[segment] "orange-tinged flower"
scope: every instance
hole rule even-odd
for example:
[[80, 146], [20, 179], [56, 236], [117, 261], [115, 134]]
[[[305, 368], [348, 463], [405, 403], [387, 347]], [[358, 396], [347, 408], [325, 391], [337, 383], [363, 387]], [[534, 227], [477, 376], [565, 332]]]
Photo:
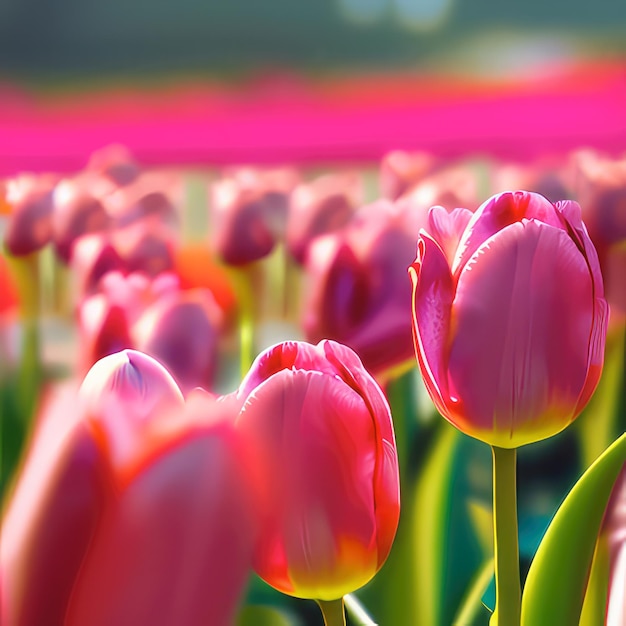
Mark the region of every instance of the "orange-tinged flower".
[[260, 527], [254, 562], [255, 570], [264, 580], [282, 592], [299, 597], [326, 600], [337, 599], [367, 583], [383, 564], [390, 550], [399, 519], [399, 489], [398, 466], [391, 415], [383, 393], [352, 350], [335, 342], [325, 340], [316, 346], [303, 342], [288, 342], [276, 345], [258, 356], [236, 394], [243, 406], [237, 418], [237, 429], [247, 436], [255, 453], [256, 465], [266, 485], [261, 498]]
[[103, 626], [149, 624], [157, 626], [231, 625], [249, 571], [254, 529], [250, 514], [247, 457], [227, 403], [219, 403], [207, 394], [196, 394], [185, 405], [180, 391], [162, 365], [141, 353], [127, 351], [102, 359], [87, 376], [78, 394], [70, 388], [41, 423], [4, 521], [0, 567], [2, 624], [9, 626], [52, 624]]

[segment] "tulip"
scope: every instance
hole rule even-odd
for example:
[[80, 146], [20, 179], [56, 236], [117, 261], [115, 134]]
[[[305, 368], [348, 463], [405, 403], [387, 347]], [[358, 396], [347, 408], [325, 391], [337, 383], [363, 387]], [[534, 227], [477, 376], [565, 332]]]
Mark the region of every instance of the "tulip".
[[29, 254], [39, 250], [51, 240], [52, 234], [53, 191], [56, 183], [56, 177], [43, 175], [44, 176], [22, 175], [7, 182], [6, 195], [6, 201], [11, 210], [10, 216], [5, 237], [5, 244], [8, 251], [15, 256]]
[[267, 484], [261, 499], [260, 526], [253, 564], [258, 575], [275, 588], [289, 595], [331, 602], [367, 583], [384, 563], [392, 544], [399, 519], [399, 479], [394, 433], [389, 407], [381, 390], [352, 350], [333, 341], [324, 341], [315, 346], [304, 342], [285, 342], [268, 349], [257, 357], [238, 390], [237, 398], [244, 405], [236, 420], [237, 429], [249, 439], [254, 450], [255, 465]]
[[398, 150], [387, 153], [382, 159], [380, 169], [380, 181], [381, 193], [383, 197], [395, 200], [402, 196], [416, 184], [435, 170], [439, 164], [435, 156], [423, 151], [409, 152]]
[[308, 282], [302, 324], [307, 342], [317, 342], [326, 337], [344, 343], [358, 353], [366, 368], [377, 376], [413, 358], [413, 353], [410, 316], [406, 313], [410, 308], [411, 292], [403, 277], [415, 254], [414, 233], [426, 223], [427, 209], [409, 200], [394, 202], [380, 200], [357, 211], [348, 225], [339, 232], [316, 239], [311, 246], [306, 267]]
[[362, 195], [362, 182], [357, 172], [343, 172], [320, 177], [309, 183], [298, 185], [291, 195], [287, 220], [287, 245], [291, 254], [298, 262], [303, 263], [309, 246], [314, 238], [325, 233], [336, 231], [348, 223]]
[[111, 224], [112, 220], [102, 204], [101, 195], [105, 192], [99, 189], [100, 181], [95, 176], [86, 174], [75, 178], [63, 180], [56, 187], [54, 193], [54, 208], [52, 220], [53, 228], [53, 239], [57, 253], [62, 260], [66, 262], [70, 260], [74, 243], [80, 236], [90, 233], [106, 231]]
[[160, 364], [143, 354], [127, 350], [102, 360], [89, 372], [78, 394], [70, 388], [44, 417], [4, 520], [0, 566], [2, 623], [8, 626], [52, 624], [99, 626], [149, 624], [157, 626], [231, 625], [247, 577], [254, 532], [247, 514], [250, 504], [244, 452], [225, 405], [207, 396], [193, 398], [186, 405], [172, 378]]
[[626, 315], [626, 281], [624, 277], [626, 270], [626, 157], [621, 159], [612, 159], [588, 150], [573, 153], [571, 160], [571, 171], [572, 185], [582, 208], [583, 217], [590, 236], [597, 250], [605, 284], [606, 296], [612, 308], [611, 316], [618, 311], [624, 316]]
[[92, 153], [89, 159], [86, 169], [109, 179], [116, 185], [123, 186], [132, 183], [140, 173], [140, 169], [129, 150], [124, 146], [117, 144], [112, 144]]
[[215, 372], [219, 336], [223, 325], [223, 315], [209, 290], [199, 289], [184, 291], [179, 289], [177, 277], [172, 274], [164, 273], [153, 279], [141, 273], [134, 273], [125, 277], [118, 272], [111, 272], [102, 278], [98, 292], [86, 298], [79, 306], [79, 319], [83, 365], [85, 369], [104, 356], [126, 348], [138, 349], [156, 358], [166, 366], [185, 393], [197, 386], [208, 388], [212, 385]]
[[462, 431], [499, 448], [513, 448], [549, 437], [563, 430], [580, 413], [596, 387], [602, 370], [608, 311], [597, 254], [582, 222], [579, 205], [570, 201], [553, 204], [537, 193], [507, 192], [492, 197], [480, 207], [465, 227], [442, 209], [431, 209], [428, 232], [419, 232], [417, 259], [409, 271], [413, 285], [413, 325], [417, 358], [430, 396], [443, 416]]
[[232, 172], [214, 184], [211, 190], [211, 228], [214, 249], [224, 262], [231, 265], [243, 265], [261, 259], [269, 254], [277, 242], [283, 238], [285, 228], [289, 194], [298, 182], [297, 173], [290, 169], [269, 170], [265, 172], [247, 168], [243, 168]]

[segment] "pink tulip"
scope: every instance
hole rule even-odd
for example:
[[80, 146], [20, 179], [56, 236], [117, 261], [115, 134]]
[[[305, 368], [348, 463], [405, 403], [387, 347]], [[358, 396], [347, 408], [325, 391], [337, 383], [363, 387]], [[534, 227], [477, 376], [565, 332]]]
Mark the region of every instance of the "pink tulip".
[[399, 489], [398, 466], [391, 415], [383, 393], [352, 350], [333, 341], [324, 341], [315, 346], [302, 342], [288, 342], [276, 345], [258, 356], [238, 390], [237, 397], [243, 405], [236, 422], [238, 430], [249, 438], [254, 451], [255, 465], [265, 482], [260, 513], [261, 525], [254, 558], [255, 571], [268, 583], [284, 593], [299, 597], [326, 600], [337, 599], [367, 583], [384, 563], [392, 544], [399, 519]]
[[140, 169], [137, 163], [135, 162], [131, 153], [126, 147], [118, 144], [112, 144], [92, 153], [89, 159], [86, 169], [107, 178], [116, 185], [123, 186], [132, 183], [140, 173]]
[[100, 361], [88, 375], [78, 394], [71, 390], [45, 415], [4, 520], [1, 551], [2, 623], [6, 626], [61, 624], [68, 626], [126, 626], [231, 625], [248, 574], [253, 538], [253, 526], [249, 520], [250, 492], [246, 476], [246, 455], [226, 407], [206, 395], [195, 397], [185, 407], [180, 391], [162, 366], [145, 355], [127, 350]]
[[393, 200], [398, 199], [423, 179], [434, 171], [439, 165], [438, 159], [428, 152], [420, 151], [410, 152], [398, 150], [387, 153], [383, 158], [380, 168], [380, 184], [382, 196]]
[[16, 256], [29, 254], [42, 248], [52, 239], [52, 232], [53, 190], [57, 179], [53, 176], [46, 176], [23, 175], [7, 181], [5, 200], [11, 209], [10, 217], [4, 238], [6, 247], [11, 254]]
[[216, 368], [218, 341], [223, 324], [223, 314], [209, 289], [180, 290], [177, 276], [167, 273], [151, 278], [139, 272], [124, 276], [116, 271], [103, 276], [98, 292], [84, 299], [79, 306], [79, 324], [82, 338], [81, 345], [83, 368], [87, 369], [97, 360], [109, 354], [127, 348], [138, 349], [156, 358], [166, 366], [185, 393], [197, 386], [211, 388]]
[[626, 157], [616, 160], [588, 150], [573, 153], [571, 161], [571, 183], [582, 208], [583, 217], [590, 236], [597, 250], [605, 284], [606, 296], [612, 308], [611, 316], [618, 311], [624, 316], [626, 315], [626, 207]]
[[320, 235], [338, 230], [348, 223], [361, 199], [362, 193], [362, 180], [358, 173], [354, 172], [343, 172], [322, 176], [308, 183], [299, 185], [291, 195], [287, 220], [287, 245], [291, 254], [298, 262], [303, 263], [309, 246], [314, 239]]
[[417, 357], [428, 391], [442, 415], [462, 431], [497, 447], [512, 448], [546, 438], [563, 430], [580, 413], [594, 391], [602, 370], [608, 311], [597, 255], [583, 224], [579, 205], [568, 200], [554, 205], [536, 193], [508, 192], [492, 197], [479, 208], [466, 226], [441, 209], [431, 209], [428, 232], [419, 232], [417, 259], [409, 271], [413, 285], [413, 325]]
[[256, 170], [251, 168], [242, 168], [228, 173], [211, 188], [211, 228], [214, 250], [227, 264], [240, 265], [261, 259], [269, 254], [276, 243], [284, 237], [289, 194], [298, 182], [298, 174], [289, 168], [265, 171]]
[[93, 175], [84, 174], [74, 178], [61, 181], [56, 187], [54, 193], [54, 208], [52, 221], [53, 227], [53, 239], [57, 253], [62, 260], [66, 262], [70, 260], [74, 243], [80, 236], [90, 233], [102, 232], [108, 229], [112, 222], [111, 218], [103, 206], [102, 197], [112, 183], [105, 183], [105, 188], [100, 189], [104, 181]]
[[407, 312], [410, 308], [411, 292], [403, 277], [415, 254], [414, 233], [426, 223], [427, 209], [409, 200], [396, 201], [380, 200], [357, 211], [348, 225], [339, 232], [316, 239], [309, 250], [306, 268], [308, 283], [302, 323], [307, 341], [315, 342], [328, 338], [344, 343], [357, 352], [368, 370], [377, 375], [413, 358], [411, 320]]

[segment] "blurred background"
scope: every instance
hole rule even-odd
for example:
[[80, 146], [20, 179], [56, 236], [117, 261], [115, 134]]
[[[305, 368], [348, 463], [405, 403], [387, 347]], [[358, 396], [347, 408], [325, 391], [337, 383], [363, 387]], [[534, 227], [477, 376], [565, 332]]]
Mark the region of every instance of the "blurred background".
[[147, 1], [2, 0], [0, 12], [0, 173], [8, 174], [25, 169], [76, 170], [85, 164], [88, 153], [114, 141], [126, 145], [143, 163], [182, 163], [377, 160], [389, 149], [429, 148], [453, 157], [475, 152], [523, 158], [585, 146], [617, 151], [626, 144], [626, 5], [620, 1], [504, 3], [494, 0], [326, 0], [308, 3], [301, 0]]

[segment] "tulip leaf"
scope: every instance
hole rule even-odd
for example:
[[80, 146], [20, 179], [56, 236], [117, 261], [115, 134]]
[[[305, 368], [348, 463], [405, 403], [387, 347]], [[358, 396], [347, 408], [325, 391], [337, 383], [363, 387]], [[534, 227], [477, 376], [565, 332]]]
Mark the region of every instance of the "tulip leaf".
[[471, 525], [467, 523], [467, 498], [490, 498], [491, 480], [491, 456], [488, 446], [462, 434], [444, 421], [416, 484], [413, 515], [416, 583], [415, 593], [418, 613], [418, 618], [415, 623], [436, 626], [447, 626], [451, 624], [476, 572], [487, 556], [481, 548], [481, 542]]
[[611, 445], [582, 476], [569, 493], [555, 515], [535, 555], [526, 580], [522, 601], [522, 626], [578, 626], [597, 538], [607, 504], [615, 481], [626, 460], [626, 433]]

